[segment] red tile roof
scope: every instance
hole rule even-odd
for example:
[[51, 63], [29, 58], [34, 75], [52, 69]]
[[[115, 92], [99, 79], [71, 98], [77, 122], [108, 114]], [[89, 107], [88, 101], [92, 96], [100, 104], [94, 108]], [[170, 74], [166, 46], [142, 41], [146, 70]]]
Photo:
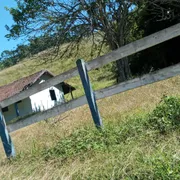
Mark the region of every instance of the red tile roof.
[[[0, 89], [0, 101], [4, 100], [14, 95], [19, 93], [32, 85], [44, 74], [48, 74], [53, 77], [54, 75], [48, 71], [46, 70], [42, 70], [38, 72], [27, 77], [22, 78], [18, 80], [4, 86], [1, 86]], [[66, 90], [65, 94], [69, 92], [71, 90], [75, 90], [75, 88], [66, 83], [63, 83], [63, 90]]]

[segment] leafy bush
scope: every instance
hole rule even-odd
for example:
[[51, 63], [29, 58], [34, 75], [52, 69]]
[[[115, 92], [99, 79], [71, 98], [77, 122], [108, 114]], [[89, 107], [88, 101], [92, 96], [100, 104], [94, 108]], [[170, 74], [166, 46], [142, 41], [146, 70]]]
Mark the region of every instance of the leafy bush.
[[[69, 179], [122, 179], [147, 180], [156, 179], [180, 179], [180, 150], [179, 127], [179, 107], [180, 102], [178, 97], [164, 97], [158, 106], [157, 106], [151, 114], [144, 114], [140, 112], [139, 116], [134, 114], [130, 117], [119, 116], [119, 113], [104, 119], [104, 129], [100, 131], [93, 126], [89, 126], [73, 131], [69, 136], [61, 137], [61, 139], [54, 145], [50, 144], [50, 146], [42, 143], [42, 146], [34, 140], [31, 152], [19, 152], [17, 157], [9, 165], [19, 168], [18, 164], [25, 164], [25, 166], [20, 166], [22, 170], [18, 172], [25, 177], [34, 174], [48, 174], [50, 178], [59, 179], [58, 175], [62, 176], [63, 171], [63, 177]], [[105, 121], [108, 119], [113, 118], [113, 121]], [[166, 132], [166, 134], [162, 134], [158, 132]], [[27, 170], [23, 170], [26, 165]], [[167, 131], [172, 129], [175, 131]]]
[[152, 154], [153, 155], [148, 156], [144, 156], [142, 153], [140, 159], [138, 159], [139, 164], [138, 165], [137, 169], [134, 171], [130, 172], [127, 179], [142, 180], [146, 179], [147, 180], [155, 179], [162, 180], [176, 180], [180, 179], [180, 167], [179, 169], [180, 160], [178, 156], [176, 158], [176, 154], [173, 155], [171, 151], [167, 152], [160, 152], [157, 151]]
[[134, 118], [129, 118], [124, 121], [120, 121], [114, 124], [110, 124], [105, 126], [103, 130], [99, 131], [94, 128], [90, 127], [82, 128], [84, 129], [77, 130], [67, 137], [58, 142], [54, 147], [47, 149], [43, 150], [43, 156], [47, 161], [49, 158], [58, 157], [65, 159], [71, 157], [75, 157], [78, 155], [93, 151], [107, 151], [127, 143], [132, 140], [138, 138], [145, 133], [148, 127], [153, 130], [157, 130], [162, 133], [166, 132], [171, 129], [176, 128], [180, 123], [180, 98], [176, 97], [164, 97], [160, 103], [154, 110], [154, 111], [146, 116], [142, 116]]
[[148, 118], [148, 122], [150, 126], [156, 130], [161, 131], [159, 132], [163, 133], [167, 131], [177, 127], [180, 123], [180, 98], [178, 97], [163, 97], [162, 101], [160, 103], [149, 116]]
[[49, 158], [58, 157], [65, 159], [69, 157], [74, 157], [81, 154], [92, 151], [96, 150], [97, 151], [106, 151], [111, 149], [114, 148], [119, 145], [127, 142], [138, 136], [141, 131], [142, 133], [143, 124], [139, 123], [140, 118], [135, 118], [137, 119], [128, 119], [128, 121], [110, 125], [112, 124], [107, 125], [104, 129], [100, 130], [96, 130], [96, 129], [91, 127], [87, 127], [83, 129], [78, 130], [74, 132], [69, 136], [63, 139], [57, 143], [55, 147], [48, 149], [43, 150], [43, 155], [47, 161]]

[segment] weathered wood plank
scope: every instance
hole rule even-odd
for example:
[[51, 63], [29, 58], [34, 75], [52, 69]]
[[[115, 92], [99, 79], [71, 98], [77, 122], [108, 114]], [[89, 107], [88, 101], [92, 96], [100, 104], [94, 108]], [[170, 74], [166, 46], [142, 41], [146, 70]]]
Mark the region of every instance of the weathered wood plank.
[[91, 61], [87, 62], [87, 69], [89, 70], [101, 67], [109, 63], [123, 58], [136, 53], [154, 46], [164, 42], [168, 40], [172, 39], [178, 36], [180, 36], [180, 23], [165, 29], [141, 39], [133, 42], [117, 49], [117, 50], [112, 51], [112, 52], [97, 58]]
[[97, 99], [101, 99], [107, 97], [129, 90], [146, 85], [154, 83], [160, 81], [165, 80], [172, 77], [179, 75], [180, 75], [180, 62], [179, 64], [162, 69], [163, 70], [156, 71], [152, 73], [127, 81], [110, 87], [97, 91], [96, 92], [96, 97]]
[[12, 142], [11, 138], [8, 132], [6, 124], [2, 110], [0, 108], [0, 136], [4, 149], [4, 150], [6, 154], [7, 158], [10, 158], [15, 156], [15, 151], [14, 146]]
[[47, 110], [43, 112], [38, 113], [22, 120], [16, 122], [7, 126], [8, 127], [8, 131], [11, 132], [15, 131], [19, 129], [30, 125], [40, 121], [46, 119], [59, 115], [65, 112], [73, 109], [83, 105], [87, 103], [86, 97], [84, 96], [83, 96], [79, 98], [71, 101], [67, 103], [65, 103], [61, 105], [59, 105], [51, 109]]
[[[104, 66], [104, 65], [122, 58], [128, 56], [146, 49], [150, 47], [154, 46], [163, 42], [169, 40], [178, 36], [180, 36], [180, 23], [173, 26], [153, 34], [144, 38], [131, 43], [124, 46], [103, 56], [97, 58], [87, 63], [87, 69], [90, 70], [100, 67]], [[0, 102], [0, 107], [5, 107], [16, 102], [32, 95], [47, 88], [58, 84], [70, 78], [78, 75], [77, 67], [48, 80], [45, 82], [38, 85], [32, 87], [27, 90], [20, 93]]]
[[[149, 84], [167, 79], [180, 74], [180, 62], [179, 64], [165, 68], [161, 70], [145, 75], [141, 77], [130, 80], [126, 82], [121, 83], [117, 85], [112, 86], [95, 92], [96, 98], [96, 99], [100, 99], [114, 95], [125, 91]], [[45, 119], [59, 115], [65, 112], [86, 104], [87, 104], [87, 101], [85, 96], [80, 97], [80, 98], [73, 100], [69, 102], [53, 108], [49, 110], [42, 112], [27, 118], [21, 121], [19, 121], [13, 124], [9, 125], [8, 126], [9, 131], [12, 132], [27, 126]]]
[[50, 79], [49, 79], [43, 83], [35, 85], [24, 91], [20, 92], [20, 93], [15, 95], [11, 97], [6, 99], [6, 100], [0, 102], [0, 107], [2, 107], [2, 108], [19, 101], [20, 100], [21, 100], [30, 96], [34, 94], [50, 87], [58, 84], [64, 81], [65, 81], [65, 80], [78, 75], [78, 71], [77, 68], [74, 68], [70, 70], [61, 74]]
[[92, 87], [89, 77], [86, 65], [84, 61], [85, 60], [80, 59], [76, 62], [78, 69], [79, 73], [82, 83], [86, 97], [91, 113], [93, 120], [95, 125], [98, 129], [103, 127], [102, 119], [101, 118], [96, 101], [95, 95], [93, 90]]

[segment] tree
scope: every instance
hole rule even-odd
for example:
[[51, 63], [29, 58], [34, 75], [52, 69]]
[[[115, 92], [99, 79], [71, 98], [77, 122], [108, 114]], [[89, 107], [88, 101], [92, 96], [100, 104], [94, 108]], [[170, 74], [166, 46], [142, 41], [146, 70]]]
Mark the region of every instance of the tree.
[[[141, 3], [137, 1], [129, 0], [71, 0], [67, 1], [59, 0], [16, 0], [17, 4], [17, 8], [12, 8], [8, 9], [14, 20], [14, 24], [10, 27], [6, 26], [10, 33], [5, 37], [10, 38], [17, 38], [21, 36], [24, 36], [31, 39], [33, 37], [43, 36], [44, 35], [53, 36], [55, 40], [54, 48], [55, 52], [62, 53], [59, 48], [62, 44], [66, 42], [70, 42], [67, 49], [72, 48], [70, 49], [76, 48], [81, 40], [86, 37], [93, 37], [93, 43], [92, 48], [95, 43], [95, 34], [99, 34], [102, 38], [101, 39], [101, 44], [105, 43], [109, 46], [112, 51], [124, 45], [130, 41], [133, 29]], [[129, 66], [129, 61], [128, 57], [116, 62], [117, 67], [118, 83], [131, 77], [131, 73]]]
[[[143, 30], [143, 36], [146, 36], [161, 30], [169, 27], [180, 22], [180, 1], [178, 0], [146, 0], [144, 4], [144, 6], [140, 19], [138, 26], [140, 30]], [[137, 54], [135, 59], [134, 60], [131, 65], [132, 73], [147, 73], [150, 71], [160, 69], [179, 62], [179, 48], [180, 38], [178, 37], [173, 39], [153, 47], [146, 50]]]
[[150, 34], [161, 30], [177, 23], [180, 21], [180, 1], [178, 0], [146, 0], [144, 9], [142, 10], [144, 11], [142, 15], [141, 16], [141, 28], [145, 29], [144, 30], [144, 35], [148, 35]]
[[18, 60], [16, 55], [16, 51], [15, 50], [9, 51], [10, 50], [6, 50], [2, 52], [1, 55], [0, 59], [1, 63], [1, 67], [2, 69], [6, 67], [9, 67], [16, 64]]
[[1, 53], [0, 58], [1, 63], [0, 64], [0, 69], [1, 69], [12, 66], [16, 64], [20, 61], [27, 57], [31, 57], [33, 55], [43, 51], [49, 48], [51, 48], [55, 45], [55, 41], [53, 36], [45, 36], [45, 35], [43, 36], [35, 37], [28, 40], [28, 43], [25, 45], [21, 44], [17, 45], [16, 49], [14, 50], [5, 50]]
[[32, 55], [33, 55], [48, 49], [49, 48], [51, 48], [55, 46], [56, 44], [56, 42], [54, 36], [50, 35], [52, 36], [46, 35], [42, 35], [37, 37], [32, 37], [28, 40], [29, 42], [29, 50], [31, 54]]
[[16, 64], [24, 58], [28, 56], [30, 52], [29, 50], [29, 46], [27, 45], [17, 45], [17, 48], [14, 50], [5, 50], [1, 53], [0, 57], [1, 65], [1, 69], [4, 68], [12, 66]]

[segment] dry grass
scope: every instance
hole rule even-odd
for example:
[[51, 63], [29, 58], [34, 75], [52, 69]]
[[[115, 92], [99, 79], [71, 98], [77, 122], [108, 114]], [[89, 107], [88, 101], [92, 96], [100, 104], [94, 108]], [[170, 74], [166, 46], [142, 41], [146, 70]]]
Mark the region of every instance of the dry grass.
[[[62, 58], [61, 59], [58, 55], [55, 60], [50, 58], [45, 60], [43, 58], [43, 53], [39, 55], [33, 56], [35, 57], [25, 59], [18, 64], [0, 71], [0, 86], [7, 84], [20, 78], [24, 77], [41, 70], [46, 69], [50, 71], [54, 74], [56, 75], [71, 69], [76, 66], [76, 60], [80, 58], [86, 60], [84, 61], [88, 61], [98, 56], [98, 49], [94, 49], [93, 54], [93, 56], [91, 56], [91, 50], [90, 52], [91, 47], [91, 43], [87, 40], [87, 42], [81, 42], [78, 54], [75, 54], [75, 52], [71, 52], [72, 54], [67, 55]], [[108, 51], [107, 47], [103, 47], [102, 54], [106, 53]]]
[[[133, 159], [137, 157], [139, 153], [144, 153], [148, 156], [150, 156], [152, 149], [146, 145], [144, 147], [139, 141], [139, 144], [131, 144], [130, 146], [122, 148], [125, 149], [120, 156], [127, 158], [126, 162], [120, 162], [115, 158], [113, 153], [108, 154], [106, 153], [103, 154], [96, 152], [88, 158], [86, 157], [84, 161], [81, 160], [81, 156], [63, 163], [57, 159], [47, 162], [37, 154], [42, 149], [52, 147], [61, 139], [69, 135], [78, 128], [78, 129], [88, 125], [94, 127], [87, 105], [73, 110], [55, 118], [60, 120], [55, 123], [51, 123], [54, 121], [44, 121], [12, 133], [12, 137], [16, 148], [17, 154], [23, 155], [20, 161], [18, 160], [11, 163], [6, 161], [2, 147], [1, 150], [1, 156], [0, 179], [74, 179], [87, 179], [86, 170], [88, 175], [91, 168], [96, 169], [96, 168], [102, 171], [106, 166], [110, 165], [109, 170], [113, 180], [113, 171], [116, 172], [118, 168], [133, 161], [137, 162]], [[137, 114], [149, 111], [158, 103], [163, 95], [175, 95], [179, 94], [180, 81], [180, 77], [174, 77], [174, 78], [164, 81], [132, 90], [98, 101], [98, 105], [102, 116], [105, 123], [116, 121], [120, 121], [128, 116], [133, 116]], [[163, 141], [161, 146], [167, 147], [169, 141], [173, 142], [173, 139], [176, 139], [176, 134], [168, 139], [168, 143]], [[173, 146], [176, 150], [180, 147], [175, 140]], [[81, 172], [85, 177], [80, 177], [77, 175]], [[125, 168], [118, 171], [125, 171], [126, 167]], [[135, 163], [134, 165], [139, 166]]]
[[[76, 179], [87, 179], [90, 177], [94, 177], [89, 179], [102, 179], [102, 177], [97, 175], [104, 174], [104, 179], [132, 179], [126, 177], [128, 169], [132, 169], [138, 173], [143, 169], [148, 170], [153, 173], [153, 170], [145, 164], [140, 164], [138, 159], [151, 157], [153, 153], [158, 149], [158, 153], [160, 152], [164, 153], [165, 149], [177, 155], [179, 158], [180, 152], [177, 137], [177, 133], [173, 133], [169, 136], [162, 138], [157, 148], [153, 136], [147, 136], [143, 141], [141, 135], [136, 141], [132, 141], [128, 144], [124, 144], [119, 151], [114, 150], [109, 152], [105, 152], [93, 151], [87, 154], [68, 159], [64, 161], [58, 158], [46, 161], [41, 155], [42, 150], [53, 147], [62, 139], [72, 134], [73, 132], [86, 126], [95, 128], [87, 105], [85, 105], [46, 121], [41, 122], [19, 130], [11, 134], [16, 150], [18, 157], [12, 161], [8, 161], [5, 157], [2, 145], [0, 148], [0, 179], [4, 180], [15, 179], [22, 180], [26, 179], [30, 180], [49, 179], [61, 179], [65, 180]], [[131, 117], [151, 111], [161, 99], [163, 95], [180, 95], [180, 76], [142, 87], [109, 97], [98, 101], [98, 105], [102, 117], [105, 124], [123, 121], [127, 118]], [[45, 64], [37, 65], [37, 59], [27, 60], [17, 65], [0, 72], [0, 85], [2, 85], [24, 76], [31, 74], [42, 69], [47, 69], [57, 74], [72, 68], [75, 64], [75, 58], [67, 58], [69, 59], [58, 60]], [[111, 77], [114, 75], [106, 68], [101, 69], [90, 72], [90, 76], [95, 89], [99, 89], [113, 84], [114, 80], [107, 77]], [[82, 88], [78, 88], [82, 85], [78, 77], [76, 77], [67, 81], [78, 89], [75, 94], [75, 98], [83, 94]], [[81, 50], [81, 57], [88, 60], [89, 54], [86, 53], [89, 47], [85, 46], [86, 50]], [[122, 176], [117, 178], [116, 174], [122, 174]]]

